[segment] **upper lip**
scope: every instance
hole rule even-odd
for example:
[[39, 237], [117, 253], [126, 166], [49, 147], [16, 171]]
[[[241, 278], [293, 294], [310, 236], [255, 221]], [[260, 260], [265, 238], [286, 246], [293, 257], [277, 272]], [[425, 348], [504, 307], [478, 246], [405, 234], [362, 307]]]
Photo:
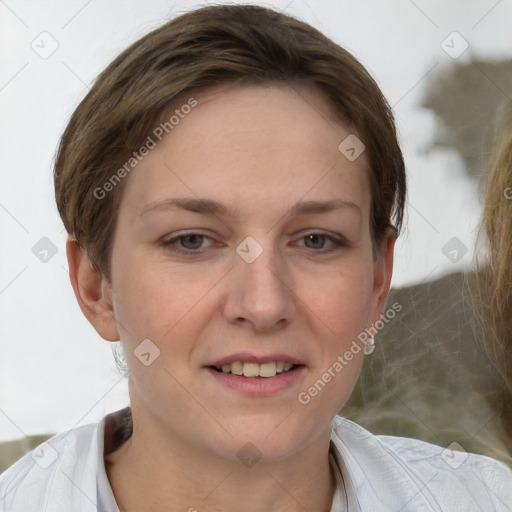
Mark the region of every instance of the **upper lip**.
[[304, 363], [298, 358], [282, 353], [277, 353], [261, 355], [257, 355], [249, 352], [240, 352], [223, 357], [208, 364], [205, 366], [214, 366], [221, 367], [222, 365], [231, 364], [237, 361], [261, 364], [274, 361], [281, 361], [295, 365], [303, 365]]

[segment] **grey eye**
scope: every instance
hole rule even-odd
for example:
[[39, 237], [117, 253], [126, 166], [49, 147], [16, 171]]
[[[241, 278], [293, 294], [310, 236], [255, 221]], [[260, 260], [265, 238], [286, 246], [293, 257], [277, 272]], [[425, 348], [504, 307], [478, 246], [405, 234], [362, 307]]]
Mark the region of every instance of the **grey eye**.
[[325, 242], [326, 237], [325, 235], [317, 234], [311, 234], [304, 237], [306, 247], [311, 248], [323, 248], [323, 246]]
[[180, 243], [184, 248], [189, 249], [197, 249], [201, 247], [204, 237], [203, 235], [191, 234], [192, 235], [187, 235], [180, 237]]

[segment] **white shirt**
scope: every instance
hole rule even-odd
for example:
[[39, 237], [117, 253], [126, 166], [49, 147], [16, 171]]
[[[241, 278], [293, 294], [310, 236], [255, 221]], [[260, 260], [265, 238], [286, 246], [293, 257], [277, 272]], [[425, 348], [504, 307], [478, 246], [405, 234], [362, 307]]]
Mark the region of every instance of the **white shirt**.
[[[337, 482], [331, 512], [473, 512], [512, 512], [512, 471], [507, 466], [487, 457], [452, 451], [416, 440], [389, 436], [376, 436], [350, 421], [336, 416], [333, 422], [330, 459], [334, 469]], [[53, 437], [29, 453], [0, 475], [0, 512], [119, 512], [107, 477], [103, 458], [105, 425], [107, 421], [113, 423], [122, 411], [104, 417], [100, 423], [84, 426]]]

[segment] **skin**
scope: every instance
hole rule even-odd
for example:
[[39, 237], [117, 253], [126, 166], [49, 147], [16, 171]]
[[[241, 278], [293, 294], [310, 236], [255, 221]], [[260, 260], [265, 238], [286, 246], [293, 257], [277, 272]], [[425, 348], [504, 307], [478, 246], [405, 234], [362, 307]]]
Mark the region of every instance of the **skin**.
[[[218, 511], [329, 511], [335, 486], [327, 457], [332, 420], [347, 401], [359, 374], [364, 355], [362, 350], [305, 406], [297, 400], [299, 392], [307, 390], [349, 347], [358, 334], [373, 324], [383, 312], [391, 280], [395, 234], [389, 229], [374, 258], [370, 233], [370, 192], [368, 162], [364, 153], [352, 163], [337, 148], [351, 131], [329, 116], [329, 105], [314, 91], [271, 85], [219, 87], [194, 95], [199, 103], [130, 174], [122, 200], [113, 247], [111, 283], [94, 271], [81, 248], [69, 238], [67, 249], [72, 284], [82, 311], [104, 340], [122, 340], [130, 372], [129, 387], [134, 425], [133, 438], [105, 458], [108, 477], [121, 510], [182, 511], [192, 509]], [[203, 365], [240, 351], [259, 355], [279, 352], [297, 357], [306, 368], [291, 388], [269, 396], [247, 396], [219, 384]], [[140, 215], [149, 204], [169, 198], [206, 198], [225, 204], [237, 214], [207, 215], [176, 208], [158, 208]], [[354, 205], [323, 213], [290, 215], [290, 208], [299, 201], [324, 201], [335, 199]], [[147, 367], [135, 357], [134, 351], [143, 339], [149, 339], [160, 349], [160, 356]], [[254, 238], [264, 251], [250, 265], [234, 250], [248, 235]], [[250, 469], [240, 462], [236, 453], [249, 441], [261, 452], [262, 458]], [[346, 239], [342, 247], [326, 239], [305, 236], [316, 233]], [[208, 238], [179, 239], [172, 247], [163, 242], [196, 232]], [[189, 250], [189, 254], [177, 254], [171, 247]]]

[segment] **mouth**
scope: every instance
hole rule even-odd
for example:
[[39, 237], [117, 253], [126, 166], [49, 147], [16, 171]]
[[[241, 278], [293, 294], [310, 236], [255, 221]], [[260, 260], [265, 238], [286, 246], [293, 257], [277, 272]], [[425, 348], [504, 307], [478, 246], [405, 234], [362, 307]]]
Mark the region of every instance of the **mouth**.
[[253, 352], [239, 352], [207, 363], [204, 368], [214, 386], [219, 385], [225, 389], [229, 389], [245, 396], [260, 397], [278, 396], [282, 393], [296, 388], [303, 381], [307, 371], [307, 367], [304, 361], [284, 353], [262, 354], [257, 354]]
[[294, 364], [290, 362], [287, 362], [280, 360], [270, 361], [262, 363], [243, 361], [236, 361], [229, 363], [218, 365], [210, 365], [209, 368], [219, 373], [257, 379], [266, 379], [274, 377], [281, 374], [292, 372], [297, 369], [305, 365], [299, 364]]

